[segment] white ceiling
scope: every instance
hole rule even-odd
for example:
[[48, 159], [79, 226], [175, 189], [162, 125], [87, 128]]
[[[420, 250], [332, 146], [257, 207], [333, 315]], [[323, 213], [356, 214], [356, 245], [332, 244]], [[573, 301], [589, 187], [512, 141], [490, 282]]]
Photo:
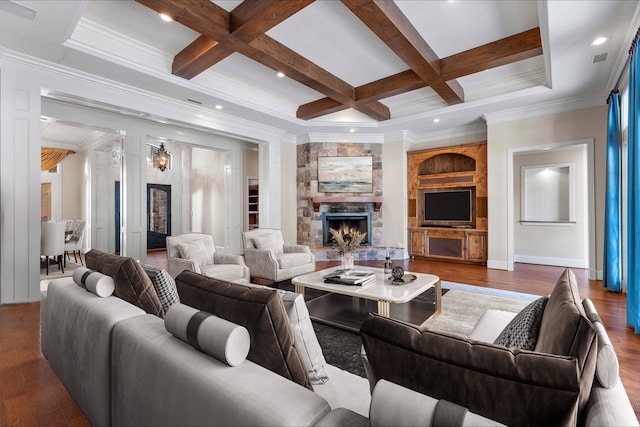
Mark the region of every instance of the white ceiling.
[[[189, 81], [171, 74], [172, 58], [199, 35], [176, 22], [164, 23], [155, 12], [136, 2], [127, 0], [75, 1], [12, 1], [35, 10], [36, 19], [30, 20], [0, 9], [0, 45], [8, 51], [19, 52], [186, 102], [189, 97], [202, 103], [201, 108], [214, 110], [215, 105], [223, 105], [222, 113], [237, 116], [285, 130], [294, 135], [313, 133], [342, 133], [351, 128], [362, 134], [408, 131], [421, 135], [483, 122], [483, 116], [522, 109], [538, 108], [580, 108], [604, 104], [608, 93], [615, 83], [638, 25], [638, 2], [607, 0], [570, 1], [396, 0], [398, 6], [434, 51], [441, 58], [540, 26], [544, 55], [457, 79], [465, 92], [464, 104], [448, 105], [428, 87], [381, 100], [391, 110], [391, 119], [378, 122], [354, 110], [347, 110], [307, 121], [296, 119], [296, 110], [301, 105], [325, 96], [288, 78], [277, 78], [274, 71], [236, 53]], [[408, 69], [406, 65], [338, 0], [318, 0], [269, 31], [268, 35], [353, 86], [358, 86]], [[233, 10], [241, 1], [212, 1], [228, 11]], [[610, 38], [604, 46], [592, 47], [589, 43], [601, 34]], [[592, 64], [593, 55], [608, 52], [607, 61]]]

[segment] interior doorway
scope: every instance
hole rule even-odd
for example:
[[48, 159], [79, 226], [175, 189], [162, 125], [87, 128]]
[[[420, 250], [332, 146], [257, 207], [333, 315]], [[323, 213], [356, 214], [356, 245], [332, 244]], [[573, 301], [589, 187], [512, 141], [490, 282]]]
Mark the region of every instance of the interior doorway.
[[166, 237], [171, 235], [171, 186], [160, 184], [147, 184], [147, 249], [155, 249], [166, 248]]

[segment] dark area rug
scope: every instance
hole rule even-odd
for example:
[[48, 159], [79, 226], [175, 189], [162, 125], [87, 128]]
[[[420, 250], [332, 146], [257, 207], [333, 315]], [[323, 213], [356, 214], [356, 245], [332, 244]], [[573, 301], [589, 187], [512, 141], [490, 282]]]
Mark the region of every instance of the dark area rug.
[[[317, 321], [312, 321], [316, 335], [324, 356], [327, 363], [347, 371], [366, 378], [360, 354], [361, 352], [362, 340], [360, 334], [328, 325]], [[430, 303], [435, 303], [435, 288], [430, 288], [422, 294], [416, 297], [415, 300]], [[309, 289], [305, 289], [305, 301], [309, 301], [313, 299], [326, 294], [326, 292]], [[277, 284], [278, 289], [293, 291], [294, 288], [290, 281], [284, 281]], [[443, 295], [450, 290], [442, 288]]]

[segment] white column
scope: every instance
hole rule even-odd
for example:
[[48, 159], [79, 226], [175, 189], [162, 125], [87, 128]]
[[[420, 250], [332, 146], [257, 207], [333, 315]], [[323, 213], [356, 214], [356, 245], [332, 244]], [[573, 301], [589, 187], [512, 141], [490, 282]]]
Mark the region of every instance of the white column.
[[267, 143], [260, 143], [259, 150], [260, 175], [259, 173], [260, 187], [259, 199], [260, 207], [260, 228], [268, 228], [281, 229], [281, 223], [280, 219], [281, 203], [281, 144], [280, 139], [276, 140], [271, 140]]
[[146, 186], [147, 182], [146, 169], [146, 134], [136, 129], [132, 131], [128, 130], [124, 138], [124, 152], [122, 163], [121, 200], [122, 198], [121, 217], [123, 232], [123, 237], [121, 243], [121, 255], [131, 257], [142, 260], [146, 260], [147, 244], [146, 203]]
[[5, 63], [0, 63], [0, 281], [0, 304], [39, 301], [40, 247], [40, 144], [41, 139], [40, 118], [40, 89], [39, 80], [26, 69]]

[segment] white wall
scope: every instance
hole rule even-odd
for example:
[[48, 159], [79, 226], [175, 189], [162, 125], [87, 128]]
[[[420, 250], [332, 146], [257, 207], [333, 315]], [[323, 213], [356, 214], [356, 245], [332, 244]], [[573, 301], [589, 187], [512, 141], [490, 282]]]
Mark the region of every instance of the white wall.
[[390, 137], [384, 141], [382, 148], [382, 178], [383, 202], [382, 206], [383, 238], [385, 246], [400, 247], [405, 248], [403, 258], [408, 258], [408, 238], [407, 173], [407, 142], [402, 138]]
[[62, 189], [61, 197], [62, 205], [62, 219], [86, 219], [82, 206], [84, 183], [84, 168], [86, 157], [86, 152], [77, 152], [74, 154], [67, 155], [60, 164], [60, 168], [62, 181], [61, 185]]
[[224, 177], [225, 160], [222, 152], [197, 148], [192, 148], [191, 166], [188, 172], [190, 176], [191, 224], [192, 231], [205, 233], [213, 235], [217, 246], [225, 246], [225, 226], [227, 219], [225, 213], [224, 202], [225, 198]]
[[508, 269], [510, 258], [514, 254], [509, 254], [509, 230], [508, 212], [512, 207], [508, 206], [510, 183], [508, 179], [508, 159], [515, 149], [528, 147], [535, 148], [573, 141], [593, 140], [595, 168], [594, 173], [587, 177], [594, 182], [595, 218], [595, 231], [590, 239], [592, 258], [590, 265], [592, 278], [601, 277], [602, 267], [603, 216], [604, 198], [604, 177], [606, 150], [606, 122], [607, 118], [606, 103], [603, 106], [531, 118], [507, 120], [497, 115], [487, 118], [488, 159], [488, 267], [493, 268]]
[[[513, 164], [514, 190], [514, 261], [537, 264], [552, 265], [580, 268], [587, 268], [589, 263], [588, 254], [588, 217], [587, 154], [585, 145], [580, 145], [576, 147], [551, 151], [540, 151], [529, 153], [515, 153]], [[525, 224], [521, 222], [521, 168], [525, 166], [554, 164], [555, 163], [574, 163], [575, 223], [571, 224]]]

